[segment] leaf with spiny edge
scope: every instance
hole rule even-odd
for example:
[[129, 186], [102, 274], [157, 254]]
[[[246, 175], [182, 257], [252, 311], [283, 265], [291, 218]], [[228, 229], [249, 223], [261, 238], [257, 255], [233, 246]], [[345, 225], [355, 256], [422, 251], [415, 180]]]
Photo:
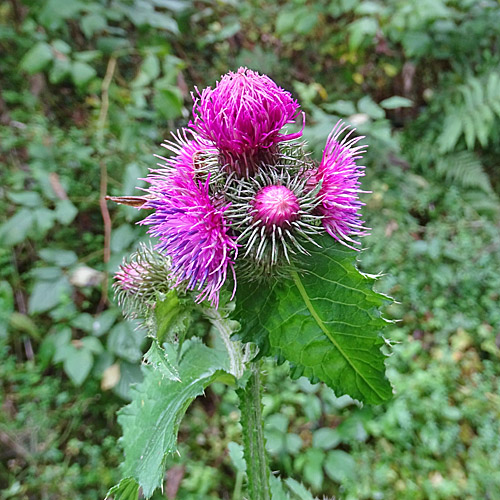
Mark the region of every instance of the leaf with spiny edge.
[[330, 237], [326, 236], [320, 240], [322, 248], [308, 246], [309, 256], [304, 256], [299, 265], [302, 271], [293, 273], [292, 279], [272, 283], [267, 287], [255, 287], [252, 283], [240, 284], [237, 293], [236, 317], [242, 326], [238, 336], [241, 340], [258, 343], [262, 354], [271, 354], [288, 360], [294, 367], [295, 376], [303, 375], [315, 380], [322, 380], [339, 395], [347, 394], [356, 399], [371, 404], [378, 404], [390, 398], [392, 394], [391, 386], [385, 375], [385, 356], [380, 349], [384, 343], [379, 331], [388, 323], [380, 316], [379, 307], [389, 298], [372, 290], [375, 278], [360, 272], [355, 265], [357, 253], [332, 242]]
[[140, 486], [145, 497], [149, 498], [157, 487], [161, 486], [165, 470], [166, 458], [176, 450], [177, 434], [181, 420], [192, 401], [198, 396], [202, 394], [208, 385], [228, 370], [226, 358], [224, 353], [208, 347], [195, 338], [184, 342], [177, 369], [180, 380], [173, 380], [165, 376], [165, 370], [143, 365], [144, 381], [138, 386], [131, 389], [132, 402], [121, 410], [118, 415], [118, 421], [123, 429], [122, 445], [125, 453], [125, 461], [122, 465], [124, 476], [133, 478]]
[[164, 377], [171, 380], [180, 381], [178, 369], [174, 364], [177, 356], [176, 348], [170, 344], [165, 344], [165, 349], [161, 348], [156, 340], [153, 340], [150, 348], [144, 356], [144, 363], [153, 367], [154, 369], [159, 371], [162, 375]]
[[104, 500], [138, 500], [139, 496], [139, 486], [133, 478], [129, 477], [121, 480], [119, 484], [112, 487], [108, 492]]

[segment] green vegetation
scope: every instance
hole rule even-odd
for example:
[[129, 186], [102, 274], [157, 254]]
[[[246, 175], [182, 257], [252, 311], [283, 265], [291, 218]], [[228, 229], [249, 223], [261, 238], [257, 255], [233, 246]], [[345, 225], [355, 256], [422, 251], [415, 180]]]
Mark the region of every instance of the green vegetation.
[[[288, 365], [268, 364], [264, 384], [264, 423], [272, 470], [299, 480], [316, 495], [350, 499], [472, 499], [500, 497], [500, 385], [500, 291], [499, 171], [500, 139], [499, 2], [466, 0], [230, 2], [193, 2], [189, 0], [47, 0], [12, 0], [0, 4], [0, 448], [0, 499], [100, 499], [121, 476], [117, 467], [122, 458], [116, 412], [129, 397], [130, 384], [141, 381], [140, 361], [151, 343], [133, 321], [125, 321], [112, 298], [110, 277], [124, 257], [146, 239], [138, 209], [101, 203], [102, 195], [134, 195], [137, 182], [154, 164], [160, 141], [185, 120], [192, 87], [211, 85], [220, 75], [243, 64], [267, 74], [301, 99], [311, 125], [307, 139], [318, 152], [339, 116], [356, 125], [370, 145], [364, 182], [367, 225], [374, 230], [363, 241], [368, 250], [360, 255], [361, 267], [382, 273], [376, 289], [397, 298], [385, 315], [399, 321], [386, 329], [389, 376], [397, 393], [388, 404], [360, 407], [348, 397], [338, 398], [323, 385], [287, 378]], [[240, 498], [245, 472], [242, 463], [235, 391], [217, 383], [192, 405], [179, 430], [179, 455], [170, 464], [164, 494], [181, 500]], [[275, 498], [308, 498], [297, 481], [286, 480], [286, 491]]]

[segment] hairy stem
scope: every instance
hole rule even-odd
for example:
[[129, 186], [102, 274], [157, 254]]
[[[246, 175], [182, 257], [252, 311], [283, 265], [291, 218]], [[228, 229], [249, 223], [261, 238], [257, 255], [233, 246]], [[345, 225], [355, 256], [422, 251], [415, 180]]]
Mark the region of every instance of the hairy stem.
[[245, 387], [237, 391], [240, 400], [241, 420], [243, 436], [244, 454], [247, 465], [248, 484], [249, 500], [270, 500], [269, 477], [269, 470], [267, 459], [263, 429], [263, 425], [260, 390], [260, 362], [254, 362], [251, 366], [251, 375]]

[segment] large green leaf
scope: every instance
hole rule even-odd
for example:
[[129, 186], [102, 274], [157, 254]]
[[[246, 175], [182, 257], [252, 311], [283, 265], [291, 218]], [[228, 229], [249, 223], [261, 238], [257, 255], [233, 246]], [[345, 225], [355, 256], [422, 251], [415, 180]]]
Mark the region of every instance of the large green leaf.
[[[196, 340], [185, 341], [178, 366], [173, 366], [175, 359], [172, 355], [160, 366], [158, 359], [159, 351], [155, 351], [153, 364], [142, 367], [145, 377], [143, 383], [132, 390], [132, 402], [119, 412], [118, 420], [123, 429], [122, 443], [125, 453], [125, 461], [123, 465], [124, 476], [134, 478], [142, 488], [145, 497], [149, 498], [157, 487], [161, 485], [165, 467], [165, 462], [168, 455], [175, 451], [178, 428], [181, 420], [190, 403], [222, 372], [227, 371], [226, 360], [223, 353], [210, 348]], [[166, 372], [178, 374], [179, 381], [171, 376], [166, 376]]]
[[379, 333], [386, 323], [378, 310], [386, 298], [372, 290], [374, 278], [358, 271], [355, 264], [356, 253], [331, 243], [331, 239], [325, 238], [321, 240], [323, 248], [307, 247], [311, 255], [303, 258], [299, 266], [303, 271], [293, 273], [293, 278], [269, 285], [257, 287], [251, 283], [239, 286], [237, 296], [236, 317], [242, 325], [238, 335], [242, 340], [258, 343], [262, 353], [271, 353], [288, 360], [294, 365], [296, 374], [307, 376], [312, 379], [319, 379], [336, 391], [337, 395], [348, 394], [352, 397], [371, 404], [378, 404], [390, 398], [392, 391], [389, 383], [385, 376], [384, 355], [379, 351], [384, 342]]

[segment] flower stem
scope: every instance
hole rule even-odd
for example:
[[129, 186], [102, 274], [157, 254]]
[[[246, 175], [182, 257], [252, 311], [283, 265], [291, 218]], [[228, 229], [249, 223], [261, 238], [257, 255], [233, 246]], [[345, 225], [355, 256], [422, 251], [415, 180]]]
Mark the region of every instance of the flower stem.
[[245, 387], [237, 391], [240, 400], [241, 420], [243, 435], [244, 454], [247, 465], [248, 484], [249, 496], [249, 500], [270, 500], [269, 477], [269, 470], [267, 459], [263, 429], [263, 425], [260, 390], [260, 362], [255, 362], [251, 364], [251, 375]]

